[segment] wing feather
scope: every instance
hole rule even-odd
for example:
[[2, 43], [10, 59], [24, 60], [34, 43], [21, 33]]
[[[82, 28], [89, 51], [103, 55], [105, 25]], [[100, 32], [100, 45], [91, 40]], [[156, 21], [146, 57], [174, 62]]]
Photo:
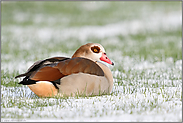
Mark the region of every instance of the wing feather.
[[58, 69], [48, 66], [46, 66], [42, 68], [35, 73], [36, 74], [30, 77], [31, 80], [42, 81], [54, 81], [59, 79], [63, 77], [64, 75], [61, 73], [60, 72]]
[[32, 75], [34, 72], [35, 74], [35, 70], [36, 71], [43, 67], [47, 65], [52, 65], [52, 64], [56, 65], [53, 63], [57, 63], [64, 60], [68, 59], [70, 58], [62, 57], [54, 57], [50, 58], [43, 60], [38, 61], [33, 64], [27, 71], [28, 72], [26, 72], [15, 77], [16, 78], [23, 77], [24, 76], [28, 76], [28, 77]]
[[72, 58], [58, 57], [54, 57], [44, 60], [35, 62], [28, 70], [26, 73], [19, 75], [16, 78], [24, 76], [26, 76], [24, 79], [24, 84], [30, 84], [28, 83], [29, 81], [27, 80], [44, 81], [48, 81], [53, 82], [58, 80], [65, 76], [72, 74], [81, 72], [84, 73], [101, 76], [104, 76], [104, 73], [102, 69], [94, 62], [88, 59], [79, 57]]
[[88, 59], [79, 57], [75, 57], [75, 58], [68, 59], [64, 61], [59, 62], [55, 67], [59, 69], [61, 73], [65, 75], [69, 75], [75, 73], [79, 73], [79, 72], [91, 74], [100, 76], [104, 76], [104, 73], [102, 69], [94, 62]]

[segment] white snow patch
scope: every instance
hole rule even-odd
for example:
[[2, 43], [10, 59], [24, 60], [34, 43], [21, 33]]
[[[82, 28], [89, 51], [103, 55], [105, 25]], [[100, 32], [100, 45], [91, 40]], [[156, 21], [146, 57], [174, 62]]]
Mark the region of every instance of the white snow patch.
[[90, 2], [86, 2], [80, 4], [82, 5], [80, 7], [83, 9], [90, 11], [95, 11], [101, 9], [106, 8], [110, 5], [109, 4], [108, 2], [103, 3], [105, 2], [99, 2], [94, 1]]
[[[3, 98], [2, 105], [6, 106], [8, 102], [12, 97], [16, 97], [17, 100], [19, 95], [21, 97], [20, 101], [25, 102], [29, 104], [29, 106], [18, 108], [17, 106], [10, 108], [2, 108], [2, 112], [6, 112], [7, 116], [14, 112], [25, 117], [21, 120], [28, 121], [34, 121], [32, 119], [36, 119], [36, 121], [62, 121], [177, 121], [181, 120], [181, 109], [182, 103], [179, 97], [174, 96], [174, 100], [171, 99], [172, 95], [176, 94], [177, 90], [181, 92], [181, 88], [166, 88], [161, 90], [160, 88], [151, 88], [147, 89], [143, 88], [139, 89], [138, 92], [130, 94], [123, 92], [123, 86], [115, 86], [113, 91], [119, 92], [117, 94], [112, 96], [110, 95], [97, 96], [93, 97], [83, 98], [81, 97], [78, 99], [71, 97], [67, 99], [54, 99], [56, 98], [45, 99], [37, 98], [39, 99], [32, 98], [30, 91], [26, 86], [26, 88], [22, 87], [17, 88], [5, 87], [2, 86], [1, 91], [3, 95], [2, 98]], [[27, 108], [32, 105], [30, 104], [36, 102], [40, 103], [47, 104], [47, 105], [52, 104], [51, 106], [46, 106], [34, 108]], [[151, 112], [151, 102], [158, 106]], [[9, 119], [5, 118], [4, 121], [12, 120], [14, 119]], [[31, 119], [28, 118], [27, 118], [30, 114], [31, 115]], [[170, 99], [170, 101], [165, 101], [165, 99]], [[24, 96], [19, 92], [24, 93]], [[145, 91], [146, 95], [142, 93]], [[162, 93], [158, 94], [158, 91]], [[170, 98], [166, 97], [170, 95]], [[159, 105], [162, 108], [158, 108]], [[44, 118], [39, 119], [43, 116]], [[157, 99], [157, 102], [154, 100]], [[13, 120], [16, 121], [16, 118]], [[59, 103], [55, 102], [59, 101]], [[132, 114], [129, 112], [133, 112]], [[170, 114], [169, 109], [171, 112]]]
[[[84, 43], [89, 37], [94, 37], [102, 39], [106, 37], [113, 37], [119, 35], [123, 35], [125, 36], [131, 34], [136, 34], [141, 33], [147, 31], [152, 32], [156, 32], [164, 30], [166, 31], [169, 30], [174, 30], [181, 27], [181, 19], [180, 14], [176, 13], [170, 13], [166, 15], [155, 15], [149, 18], [147, 19], [149, 20], [144, 19], [140, 20], [124, 21], [116, 23], [113, 23], [102, 26], [88, 26], [67, 28], [60, 28], [62, 27], [54, 28], [46, 28], [24, 27], [26, 28], [15, 26], [7, 26], [2, 28], [3, 32], [5, 30], [12, 32], [14, 35], [18, 36], [22, 36], [22, 34], [29, 34], [33, 35], [37, 37], [42, 41], [50, 41], [51, 37], [53, 37], [57, 39], [65, 40], [71, 38], [76, 38], [80, 40], [80, 41]], [[155, 22], [154, 18], [158, 19]]]

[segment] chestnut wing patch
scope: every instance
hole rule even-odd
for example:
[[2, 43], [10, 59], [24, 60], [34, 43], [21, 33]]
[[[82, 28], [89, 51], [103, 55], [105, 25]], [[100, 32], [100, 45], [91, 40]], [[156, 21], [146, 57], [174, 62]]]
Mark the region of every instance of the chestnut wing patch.
[[44, 59], [46, 60], [41, 60], [36, 62], [28, 69], [26, 73], [21, 74], [15, 77], [16, 78], [23, 77], [24, 76], [29, 77], [33, 74], [36, 73], [34, 72], [47, 65], [49, 65], [53, 64], [56, 65], [54, 63], [57, 63], [64, 60], [69, 59], [71, 58], [61, 57], [51, 57], [53, 58]]
[[48, 81], [52, 82], [55, 86], [56, 87], [55, 83], [61, 84], [60, 83], [60, 78], [75, 73], [79, 73], [79, 72], [91, 74], [93, 75], [104, 76], [104, 73], [102, 69], [94, 62], [88, 59], [79, 57], [71, 58], [73, 59], [62, 57], [56, 57], [48, 59], [40, 61], [39, 61], [35, 63], [30, 67], [26, 73], [16, 76], [16, 78], [24, 76], [26, 77], [18, 84], [30, 85], [28, 84], [35, 84], [37, 80], [38, 81]]
[[[63, 61], [67, 59], [71, 59], [70, 58], [62, 57], [51, 57], [53, 58], [44, 59], [46, 60], [41, 60], [36, 62], [30, 67], [26, 73], [22, 74], [19, 75], [14, 78], [23, 77], [25, 78], [20, 82], [19, 83], [19, 84], [28, 85], [32, 84], [36, 84], [36, 81], [49, 81], [52, 82], [54, 86], [57, 88], [55, 84], [55, 83], [56, 82], [57, 84], [57, 80], [64, 76], [58, 69], [52, 67], [54, 66], [61, 61]], [[53, 82], [51, 81], [55, 81], [55, 82]], [[59, 85], [59, 82], [58, 83]]]
[[100, 67], [99, 65], [98, 65], [94, 62], [88, 59], [79, 57], [74, 57], [76, 58], [69, 59], [59, 62], [57, 66], [54, 67], [57, 68], [58, 68], [62, 74], [67, 75], [69, 75], [75, 73], [79, 73], [79, 72], [91, 74], [93, 75], [104, 76], [104, 72], [103, 71]]
[[48, 66], [46, 66], [38, 70], [35, 74], [30, 76], [31, 81], [32, 80], [39, 81], [54, 81], [59, 79], [63, 77], [64, 75], [61, 73], [60, 72], [57, 68], [55, 68]]

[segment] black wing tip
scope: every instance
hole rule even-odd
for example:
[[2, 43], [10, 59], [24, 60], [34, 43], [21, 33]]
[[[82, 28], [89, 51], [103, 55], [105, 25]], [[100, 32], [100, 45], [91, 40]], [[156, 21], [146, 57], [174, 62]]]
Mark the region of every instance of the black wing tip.
[[25, 76], [21, 74], [21, 75], [16, 76], [15, 79], [21, 77]]
[[21, 77], [25, 77], [25, 75], [27, 79], [29, 76], [27, 73], [22, 73], [24, 74], [17, 75], [15, 78], [15, 79]]
[[21, 84], [26, 85], [24, 81], [22, 81], [17, 84]]
[[28, 85], [35, 84], [36, 84], [37, 81], [25, 78], [24, 77], [23, 81], [19, 82], [18, 84]]

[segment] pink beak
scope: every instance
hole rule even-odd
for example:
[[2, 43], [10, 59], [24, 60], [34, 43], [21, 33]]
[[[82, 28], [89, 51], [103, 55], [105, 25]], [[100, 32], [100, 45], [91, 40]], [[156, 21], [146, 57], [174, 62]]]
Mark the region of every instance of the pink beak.
[[112, 65], [114, 65], [113, 61], [112, 63], [111, 60], [107, 57], [106, 53], [102, 53], [102, 55], [100, 59], [100, 60]]

